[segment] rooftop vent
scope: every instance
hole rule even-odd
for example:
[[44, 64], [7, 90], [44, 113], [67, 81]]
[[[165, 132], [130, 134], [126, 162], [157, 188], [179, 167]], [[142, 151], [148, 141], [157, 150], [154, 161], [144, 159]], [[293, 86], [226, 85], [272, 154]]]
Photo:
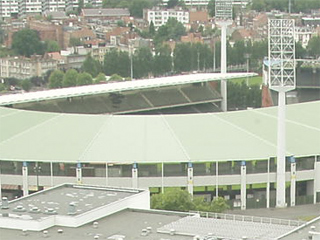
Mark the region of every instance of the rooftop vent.
[[53, 215], [57, 214], [56, 210], [53, 208], [49, 208], [45, 210], [45, 214], [52, 215]]
[[22, 231], [22, 235], [25, 236], [29, 235], [28, 234], [27, 229], [23, 229]]
[[21, 205], [16, 206], [13, 210], [15, 212], [26, 212], [26, 209]]
[[94, 238], [95, 239], [99, 239], [101, 237], [99, 235], [95, 235]]
[[29, 212], [32, 213], [40, 213], [41, 212], [39, 208], [34, 206], [35, 207], [30, 208]]
[[63, 229], [59, 229], [56, 231], [60, 234], [62, 234], [63, 233]]
[[93, 226], [94, 228], [98, 228], [99, 223], [97, 222], [93, 222]]
[[68, 211], [68, 215], [75, 215], [76, 213], [76, 204], [74, 202], [70, 202], [69, 204]]
[[175, 229], [170, 229], [170, 235], [175, 235]]
[[49, 234], [47, 230], [44, 230], [43, 233], [43, 237], [46, 238], [47, 238]]
[[141, 234], [141, 236], [148, 236], [149, 232], [147, 229], [142, 229]]
[[8, 209], [9, 208], [9, 204], [8, 199], [7, 197], [2, 197], [2, 202], [1, 209]]

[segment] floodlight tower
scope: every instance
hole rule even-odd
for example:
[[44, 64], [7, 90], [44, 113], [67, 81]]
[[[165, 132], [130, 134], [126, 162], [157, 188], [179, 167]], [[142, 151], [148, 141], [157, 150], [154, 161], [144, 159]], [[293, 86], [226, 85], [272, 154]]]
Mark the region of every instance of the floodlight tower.
[[277, 174], [276, 207], [286, 207], [285, 196], [285, 183], [286, 149], [286, 127], [285, 123], [286, 115], [286, 92], [290, 91], [296, 88], [295, 57], [294, 25], [294, 20], [290, 19], [269, 19], [268, 24], [269, 28], [268, 33], [268, 45], [269, 69], [269, 88], [278, 92], [278, 117], [277, 140]]
[[[216, 0], [215, 3], [215, 14], [216, 24], [220, 26], [221, 28], [221, 73], [224, 74], [227, 72], [227, 42], [226, 37], [227, 27], [232, 24], [233, 20], [232, 19], [232, 4], [233, 0]], [[226, 80], [223, 79], [221, 82], [221, 87], [222, 103], [221, 107], [224, 112], [227, 111], [227, 84]]]

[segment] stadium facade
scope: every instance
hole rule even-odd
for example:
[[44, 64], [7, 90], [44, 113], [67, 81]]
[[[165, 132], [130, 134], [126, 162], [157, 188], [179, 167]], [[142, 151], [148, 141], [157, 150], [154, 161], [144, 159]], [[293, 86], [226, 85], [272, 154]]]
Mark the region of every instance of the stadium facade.
[[[9, 188], [19, 189], [11, 193], [20, 195], [43, 188], [69, 182], [114, 186], [148, 188], [152, 193], [160, 192], [167, 188], [176, 187], [186, 188], [191, 194], [200, 194], [210, 199], [215, 196], [224, 196], [235, 208], [270, 207], [275, 206], [276, 172], [276, 135], [277, 107], [222, 113], [183, 114], [161, 115], [100, 115], [53, 113], [20, 110], [2, 107], [0, 111], [0, 159], [2, 195], [10, 195]], [[287, 149], [286, 174], [287, 204], [292, 206], [304, 203], [320, 202], [320, 101], [299, 104], [287, 105]]]

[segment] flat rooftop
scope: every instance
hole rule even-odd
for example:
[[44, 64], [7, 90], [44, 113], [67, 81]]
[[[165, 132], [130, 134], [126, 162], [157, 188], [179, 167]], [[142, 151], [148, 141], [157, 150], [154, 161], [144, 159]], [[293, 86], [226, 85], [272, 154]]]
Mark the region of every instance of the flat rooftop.
[[84, 213], [101, 206], [107, 205], [139, 193], [137, 190], [119, 189], [85, 186], [68, 184], [66, 185], [60, 186], [49, 191], [41, 191], [35, 194], [30, 195], [27, 197], [16, 200], [9, 203], [9, 208], [6, 210], [2, 209], [1, 212], [5, 212], [12, 216], [28, 219], [39, 219], [44, 218], [51, 214], [69, 215], [70, 208], [69, 204], [73, 204], [75, 207], [75, 211], [72, 215], [78, 215]]
[[78, 227], [102, 217], [109, 215], [127, 208], [150, 209], [150, 200], [149, 191], [143, 190], [93, 186], [85, 185], [65, 184], [8, 202], [2, 200], [0, 212], [0, 228], [6, 228], [23, 229], [39, 231], [55, 225], [73, 227]]

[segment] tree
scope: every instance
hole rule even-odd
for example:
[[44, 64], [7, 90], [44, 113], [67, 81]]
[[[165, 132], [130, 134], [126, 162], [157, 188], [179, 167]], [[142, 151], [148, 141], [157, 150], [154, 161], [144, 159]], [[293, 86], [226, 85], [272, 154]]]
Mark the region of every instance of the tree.
[[127, 52], [119, 51], [116, 49], [112, 49], [112, 50], [106, 53], [104, 61], [104, 73], [109, 76], [113, 74], [118, 74], [124, 77], [126, 77], [130, 76], [130, 60], [129, 55]]
[[83, 72], [84, 73], [79, 73], [77, 77], [77, 85], [80, 86], [85, 85], [89, 85], [93, 83], [93, 81], [92, 77], [89, 73]]
[[104, 73], [100, 72], [96, 77], [94, 80], [94, 83], [101, 83], [106, 82], [106, 77]]
[[211, 203], [210, 207], [210, 211], [220, 213], [225, 211], [229, 209], [230, 207], [226, 202], [226, 200], [222, 197], [218, 197], [214, 199]]
[[117, 74], [112, 74], [114, 75], [111, 75], [108, 81], [123, 81], [123, 77], [121, 77], [121, 76]]
[[175, 211], [183, 211], [185, 212], [194, 209], [194, 204], [193, 204], [191, 196], [187, 191], [179, 189], [173, 189], [167, 191], [163, 194], [157, 194], [152, 196], [151, 199], [151, 208], [155, 209], [159, 209]]
[[78, 14], [80, 14], [84, 6], [84, 0], [78, 0], [78, 7], [77, 11], [78, 9]]
[[152, 54], [149, 48], [143, 47], [144, 48], [139, 48], [135, 53], [133, 59], [133, 74], [134, 78], [140, 78], [148, 76], [149, 73], [152, 72], [153, 63], [153, 59]]
[[146, 8], [151, 8], [152, 6], [152, 2], [147, 0], [133, 0], [130, 5], [129, 7], [130, 15], [137, 18], [142, 18], [143, 16], [143, 9]]
[[83, 71], [91, 74], [92, 77], [96, 77], [101, 71], [102, 68], [100, 62], [94, 59], [93, 59], [91, 55], [88, 55], [83, 63], [81, 68], [82, 70]]
[[320, 56], [320, 36], [315, 36], [317, 37], [312, 37], [309, 41], [307, 48], [308, 53], [309, 55], [314, 57], [316, 58]]
[[22, 89], [26, 91], [26, 92], [30, 91], [31, 87], [32, 89], [32, 84], [30, 80], [28, 79], [26, 79], [22, 81], [21, 84]]
[[44, 45], [41, 43], [40, 38], [37, 31], [29, 29], [23, 29], [13, 34], [12, 47], [12, 48], [18, 55], [22, 55], [28, 57], [29, 57], [34, 54], [43, 54], [44, 52]]
[[75, 69], [68, 69], [63, 78], [62, 85], [64, 87], [68, 87], [75, 86], [77, 85], [77, 81], [78, 73]]
[[215, 0], [211, 0], [208, 2], [207, 9], [210, 17], [214, 17], [215, 15]]
[[83, 44], [80, 39], [81, 38], [77, 38], [71, 37], [69, 41], [69, 47], [80, 46]]
[[64, 73], [63, 72], [59, 70], [57, 70], [53, 71], [50, 75], [49, 80], [49, 88], [61, 88], [62, 86], [62, 82], [64, 77]]
[[161, 45], [163, 41], [167, 41], [171, 39], [176, 40], [180, 40], [181, 36], [185, 35], [185, 28], [181, 22], [179, 22], [174, 18], [169, 18], [166, 24], [159, 27], [159, 28], [156, 34], [155, 33], [154, 41], [156, 45]]
[[169, 46], [167, 45], [162, 45], [156, 49], [156, 53], [154, 57], [153, 72], [154, 75], [157, 76], [162, 75], [171, 71], [172, 69], [172, 63], [171, 50]]
[[53, 40], [49, 40], [45, 42], [46, 53], [47, 52], [56, 52], [60, 51], [60, 47], [58, 43], [59, 42], [57, 42]]

